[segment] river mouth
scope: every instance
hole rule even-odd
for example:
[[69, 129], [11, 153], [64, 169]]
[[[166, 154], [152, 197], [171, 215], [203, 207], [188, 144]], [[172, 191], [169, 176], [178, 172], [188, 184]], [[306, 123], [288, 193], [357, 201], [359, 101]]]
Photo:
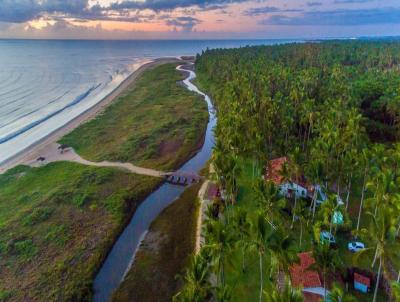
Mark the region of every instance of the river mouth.
[[[115, 243], [97, 275], [94, 281], [94, 302], [106, 302], [110, 301], [113, 291], [117, 289], [134, 262], [135, 255], [151, 224], [165, 208], [174, 202], [183, 192], [185, 187], [165, 183], [148, 196], [139, 206], [128, 224]], [[211, 157], [212, 151], [214, 144], [214, 137], [213, 130], [217, 122], [215, 111], [210, 98], [196, 87], [191, 81], [196, 78], [196, 74], [191, 69], [181, 65], [176, 68], [189, 74], [183, 82], [184, 86], [189, 90], [199, 94], [204, 97], [208, 107], [209, 119], [206, 131], [203, 145], [198, 153], [177, 170], [179, 172], [199, 172]]]

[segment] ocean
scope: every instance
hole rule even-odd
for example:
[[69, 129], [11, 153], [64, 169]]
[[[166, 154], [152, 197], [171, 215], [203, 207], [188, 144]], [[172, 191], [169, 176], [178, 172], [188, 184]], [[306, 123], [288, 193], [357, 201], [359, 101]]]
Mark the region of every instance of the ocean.
[[143, 64], [155, 58], [164, 57], [174, 57], [182, 55], [194, 55], [208, 48], [229, 48], [250, 45], [273, 44], [291, 42], [287, 40], [221, 40], [169, 41], [165, 40], [139, 41], [88, 41], [56, 40], [0, 40], [0, 163], [5, 161], [31, 146], [95, 105], [111, 92], [128, 76]]

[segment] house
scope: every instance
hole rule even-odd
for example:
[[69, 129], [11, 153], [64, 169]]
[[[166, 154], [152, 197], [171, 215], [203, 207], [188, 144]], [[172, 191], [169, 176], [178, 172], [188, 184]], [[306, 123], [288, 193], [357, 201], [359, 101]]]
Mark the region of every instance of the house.
[[[264, 179], [273, 183], [279, 187], [281, 195], [290, 198], [296, 197], [297, 198], [306, 198], [310, 200], [315, 196], [317, 205], [321, 204], [328, 200], [327, 194], [326, 194], [324, 189], [321, 185], [315, 184], [313, 185], [307, 182], [306, 178], [302, 174], [296, 178], [291, 176], [290, 181], [283, 176], [284, 172], [284, 165], [289, 163], [288, 157], [281, 157], [269, 161], [269, 162], [265, 170]], [[342, 200], [337, 196], [338, 203], [343, 204]]]
[[312, 269], [311, 266], [316, 263], [311, 252], [306, 252], [300, 253], [298, 255], [300, 261], [299, 264], [294, 264], [289, 268], [291, 281], [292, 286], [296, 288], [301, 288], [304, 296], [304, 301], [309, 302], [320, 301], [323, 297], [325, 292], [320, 279], [319, 275], [317, 271]]
[[284, 169], [284, 165], [288, 163], [288, 157], [282, 157], [280, 158], [274, 159], [269, 162], [265, 172], [264, 179], [273, 183], [278, 186], [281, 194], [282, 195], [289, 198], [292, 197], [303, 198], [307, 198], [309, 189], [306, 187], [308, 187], [303, 176], [301, 176], [296, 180], [291, 177], [290, 181], [285, 179], [283, 175]]
[[354, 288], [359, 291], [365, 293], [367, 293], [369, 290], [371, 286], [371, 279], [361, 274], [355, 272], [354, 275]]
[[299, 264], [294, 264], [289, 268], [291, 281], [293, 287], [302, 288], [308, 288], [321, 287], [322, 285], [318, 272], [309, 268], [315, 263], [315, 259], [313, 257], [311, 252], [305, 252], [303, 253], [299, 253], [298, 256], [300, 261]]

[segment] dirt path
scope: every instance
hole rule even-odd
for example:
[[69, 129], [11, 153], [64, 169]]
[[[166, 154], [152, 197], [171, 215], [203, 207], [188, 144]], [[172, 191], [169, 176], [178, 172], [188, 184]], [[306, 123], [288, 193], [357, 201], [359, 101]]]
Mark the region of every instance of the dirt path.
[[204, 244], [205, 240], [205, 239], [202, 233], [202, 227], [204, 222], [206, 218], [206, 211], [208, 207], [211, 203], [211, 201], [207, 199], [206, 195], [208, 187], [210, 183], [210, 181], [206, 180], [203, 184], [199, 191], [198, 196], [198, 197], [200, 201], [200, 207], [199, 214], [197, 218], [196, 238], [195, 245], [195, 254], [199, 253], [202, 245]]
[[155, 177], [164, 177], [166, 173], [159, 171], [155, 170], [136, 166], [130, 163], [112, 162], [107, 161], [97, 162], [88, 161], [80, 156], [71, 148], [65, 149], [62, 153], [59, 149], [60, 144], [53, 143], [46, 146], [37, 152], [40, 154], [41, 160], [38, 160], [38, 158], [33, 158], [23, 163], [32, 167], [38, 167], [52, 162], [67, 161], [79, 163], [84, 165], [100, 167], [109, 167], [122, 169], [136, 174], [145, 175]]
[[[102, 111], [113, 101], [131, 85], [133, 85], [138, 78], [147, 70], [163, 64], [177, 62], [183, 62], [176, 58], [161, 58], [145, 64], [135, 71], [126, 79], [111, 93], [101, 101], [66, 124], [62, 127], [54, 131], [50, 134], [19, 153], [16, 155], [5, 161], [0, 163], [0, 173], [3, 173], [12, 168], [18, 165], [31, 163], [40, 157], [47, 157], [43, 154], [53, 151], [54, 147], [53, 145], [61, 138], [76, 128], [83, 123], [93, 118]], [[137, 171], [148, 172], [145, 170], [138, 170], [133, 166], [120, 165], [119, 163], [116, 163], [119, 167]], [[107, 163], [97, 163], [95, 164], [105, 164], [109, 166]]]

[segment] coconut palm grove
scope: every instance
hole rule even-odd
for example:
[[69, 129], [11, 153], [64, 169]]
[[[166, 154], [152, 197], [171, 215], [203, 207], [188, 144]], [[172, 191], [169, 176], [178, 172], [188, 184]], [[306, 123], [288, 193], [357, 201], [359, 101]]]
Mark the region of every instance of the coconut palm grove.
[[196, 85], [209, 94], [216, 107], [218, 123], [215, 129], [215, 143], [208, 176], [216, 186], [214, 197], [208, 207], [203, 227], [204, 242], [198, 254], [192, 258], [188, 267], [180, 276], [184, 285], [173, 301], [400, 301], [400, 110], [400, 42], [388, 41], [365, 41], [334, 41], [207, 50], [196, 57]]

